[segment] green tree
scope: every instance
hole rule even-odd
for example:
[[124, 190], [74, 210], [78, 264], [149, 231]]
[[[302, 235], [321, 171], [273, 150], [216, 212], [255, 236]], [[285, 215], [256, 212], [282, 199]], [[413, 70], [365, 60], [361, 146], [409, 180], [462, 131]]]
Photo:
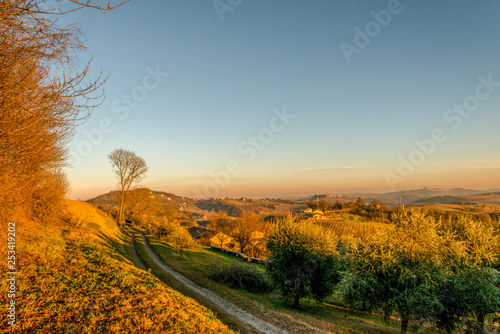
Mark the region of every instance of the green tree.
[[365, 206], [366, 204], [365, 200], [360, 197], [359, 196], [356, 202], [356, 212], [361, 213], [365, 210]]
[[275, 287], [279, 289], [285, 302], [298, 307], [300, 298], [312, 294], [317, 300], [321, 300], [328, 295], [332, 293], [335, 282], [336, 273], [335, 266], [338, 254], [336, 248], [338, 241], [332, 233], [311, 222], [295, 222], [292, 217], [276, 221], [271, 226], [266, 248], [270, 251], [269, 264], [267, 269]]
[[324, 211], [322, 212], [329, 210], [330, 206], [327, 201], [323, 199], [318, 202], [318, 209]]
[[154, 222], [151, 227], [151, 231], [150, 231], [152, 234], [160, 239], [168, 242], [169, 239], [171, 235], [180, 225], [178, 221], [170, 219], [166, 217], [162, 217], [162, 218]]
[[177, 225], [172, 232], [169, 237], [168, 240], [179, 253], [181, 255], [184, 250], [189, 249], [193, 242], [192, 243], [192, 238], [187, 229], [183, 226]]
[[441, 297], [443, 311], [437, 315], [437, 326], [451, 333], [465, 319], [470, 318], [474, 319], [471, 330], [479, 333], [484, 331], [486, 314], [500, 311], [500, 298], [498, 265], [499, 261], [499, 246], [498, 221], [484, 217], [477, 219], [469, 214], [463, 214], [458, 216], [452, 216], [442, 226], [442, 233], [452, 236], [452, 250], [449, 263], [450, 268], [446, 285], [442, 289]]
[[399, 311], [401, 318], [401, 333], [406, 333], [411, 320], [428, 320], [433, 318], [441, 308], [439, 293], [445, 279], [445, 267], [442, 266], [444, 257], [442, 255], [447, 253], [447, 240], [438, 234], [439, 224], [432, 218], [419, 211], [414, 211], [410, 213], [404, 212], [396, 218], [396, 230], [389, 232], [381, 231], [356, 246], [346, 255], [348, 264], [339, 288], [346, 301], [359, 303], [370, 308], [381, 308], [387, 316], [394, 307]]

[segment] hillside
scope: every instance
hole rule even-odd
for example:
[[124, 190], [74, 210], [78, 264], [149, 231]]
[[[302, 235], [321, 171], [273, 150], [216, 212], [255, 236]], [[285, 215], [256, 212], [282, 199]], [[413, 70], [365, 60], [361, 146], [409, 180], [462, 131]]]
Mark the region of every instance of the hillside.
[[389, 192], [377, 194], [378, 193], [355, 193], [343, 195], [336, 195], [328, 194], [314, 195], [305, 199], [306, 200], [326, 200], [329, 204], [333, 204], [336, 202], [345, 203], [355, 201], [360, 197], [367, 203], [377, 201], [391, 207], [398, 206], [401, 202], [405, 204], [415, 204], [428, 203], [435, 198], [441, 198], [442, 204], [455, 203], [456, 201], [454, 197], [458, 197], [478, 195], [485, 191], [460, 188], [437, 188], [423, 187], [425, 188], [418, 189]]
[[[167, 206], [171, 205], [180, 210], [186, 212], [194, 213], [201, 217], [209, 215], [213, 212], [225, 211], [231, 216], [235, 217], [245, 213], [268, 214], [283, 214], [292, 211], [303, 209], [307, 207], [307, 201], [293, 200], [267, 199], [256, 200], [243, 198], [238, 199], [222, 198], [217, 199], [197, 200], [185, 197], [178, 196], [171, 193], [142, 188], [138, 190], [147, 193], [149, 197], [157, 199], [163, 206]], [[112, 191], [88, 200], [88, 202], [109, 212], [113, 208], [118, 205], [119, 191]]]
[[264, 214], [268, 215], [273, 214], [282, 214], [293, 211], [307, 208], [307, 202], [303, 201], [293, 201], [289, 200], [285, 201], [281, 200], [267, 199], [254, 200], [250, 199], [212, 199], [208, 200], [199, 200], [194, 203], [200, 209], [208, 212], [212, 211], [216, 212], [221, 211], [226, 211], [228, 215], [236, 217], [244, 213], [249, 213]]
[[[232, 332], [210, 311], [193, 300], [169, 288], [153, 276], [133, 266], [128, 251], [128, 236], [107, 216], [88, 203], [66, 200], [63, 220], [40, 223], [21, 221], [16, 222], [16, 256], [18, 267], [16, 300], [18, 323], [17, 333], [128, 333], [137, 332], [176, 333], [188, 330], [193, 332], [216, 333]], [[0, 307], [6, 309], [7, 297], [4, 292], [0, 298]], [[0, 323], [0, 328], [7, 328], [7, 320], [4, 316]], [[2, 272], [8, 272], [5, 260], [0, 265]], [[2, 290], [7, 292], [6, 281], [2, 279]], [[7, 257], [5, 247], [0, 256]], [[6, 239], [6, 232], [2, 231], [2, 238]]]
[[389, 192], [381, 194], [360, 194], [358, 195], [364, 198], [368, 197], [383, 201], [383, 198], [399, 203], [400, 199], [403, 203], [408, 204], [416, 203], [418, 201], [425, 200], [433, 197], [450, 196], [463, 196], [474, 195], [482, 193], [484, 191], [470, 189], [458, 188], [435, 188], [425, 187], [420, 189], [398, 191], [394, 192]]
[[[149, 191], [149, 195], [159, 200], [163, 205], [167, 205], [171, 204], [177, 208], [196, 209], [194, 205], [193, 200], [190, 198], [178, 196], [172, 193], [165, 192], [161, 191], [156, 191], [144, 188], [139, 189]], [[107, 211], [109, 211], [118, 204], [120, 193], [119, 191], [111, 191], [107, 193], [100, 195], [87, 201], [97, 206], [101, 206]]]
[[485, 194], [483, 193], [475, 195], [461, 196], [436, 196], [424, 199], [419, 200], [414, 202], [416, 204], [461, 204], [463, 200], [465, 204], [471, 205], [476, 204], [487, 204], [500, 205], [500, 192], [494, 192]]
[[[254, 213], [262, 215], [283, 214], [307, 208], [309, 201], [326, 200], [331, 206], [337, 202], [343, 203], [354, 202], [360, 197], [368, 203], [377, 201], [391, 207], [399, 206], [400, 202], [408, 205], [435, 204], [461, 204], [462, 199], [470, 203], [479, 203], [500, 204], [500, 192], [484, 194], [484, 191], [460, 188], [430, 188], [426, 187], [421, 189], [399, 191], [380, 194], [364, 193], [344, 195], [318, 194], [305, 198], [293, 200], [273, 199], [222, 198], [210, 199], [195, 199], [178, 196], [172, 193], [152, 190], [144, 188], [138, 190], [145, 192], [151, 198], [155, 198], [164, 206], [172, 206], [199, 219], [207, 219], [213, 212], [226, 211], [229, 216], [236, 217], [244, 213]], [[112, 191], [87, 201], [109, 212], [113, 208], [118, 205], [119, 191]]]

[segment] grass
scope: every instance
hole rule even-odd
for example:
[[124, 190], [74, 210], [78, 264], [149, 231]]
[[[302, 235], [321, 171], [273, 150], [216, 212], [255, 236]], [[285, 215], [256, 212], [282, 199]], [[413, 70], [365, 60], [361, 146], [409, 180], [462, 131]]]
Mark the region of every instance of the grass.
[[[73, 201], [66, 201], [65, 219], [48, 223], [44, 222], [16, 221], [16, 258], [18, 267], [16, 299], [16, 328], [10, 328], [4, 315], [0, 321], [0, 330], [7, 332], [14, 329], [16, 333], [130, 333], [134, 332], [171, 333], [191, 332], [208, 333], [232, 333], [228, 326], [222, 323], [213, 312], [167, 286], [150, 274], [134, 267], [130, 260], [128, 250], [128, 236], [108, 217], [89, 204]], [[6, 280], [1, 281], [0, 307], [5, 310], [7, 305]], [[0, 266], [2, 272], [7, 272], [6, 261], [1, 261]], [[6, 249], [1, 249], [1, 256], [6, 259]], [[2, 238], [6, 239], [6, 229], [3, 225]]]
[[[225, 285], [212, 281], [209, 277], [213, 272], [230, 265], [234, 261], [239, 261], [244, 266], [252, 266], [262, 271], [266, 270], [261, 266], [244, 262], [229, 255], [196, 245], [183, 252], [182, 257], [170, 246], [153, 237], [148, 236], [152, 247], [164, 262], [200, 285], [210, 289], [247, 311], [292, 333], [330, 332], [335, 333], [399, 333], [399, 322], [395, 320], [383, 321], [382, 316], [347, 309], [341, 306], [335, 298], [327, 299], [322, 305], [310, 299], [302, 298], [299, 309], [288, 308], [282, 304], [279, 294], [275, 291], [263, 294], [255, 294], [236, 288], [231, 288]], [[141, 256], [145, 256], [144, 250], [140, 248], [139, 252]]]
[[137, 236], [136, 241], [136, 248], [139, 256], [151, 273], [157, 277], [163, 282], [173, 289], [186, 296], [192, 298], [202, 305], [212, 310], [218, 319], [219, 319], [230, 328], [235, 331], [244, 334], [249, 334], [258, 333], [254, 328], [241, 322], [236, 318], [229, 315], [222, 309], [221, 309], [216, 305], [202, 298], [198, 295], [185, 287], [184, 285], [168, 274], [163, 271], [160, 267], [155, 264], [147, 254], [143, 244], [141, 238]]

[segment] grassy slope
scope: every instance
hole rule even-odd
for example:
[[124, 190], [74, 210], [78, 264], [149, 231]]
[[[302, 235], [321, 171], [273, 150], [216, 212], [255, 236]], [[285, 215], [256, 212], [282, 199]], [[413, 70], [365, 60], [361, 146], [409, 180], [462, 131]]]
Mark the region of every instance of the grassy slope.
[[160, 267], [156, 265], [148, 255], [143, 245], [141, 238], [136, 236], [135, 240], [136, 242], [136, 248], [139, 256], [148, 269], [150, 269], [152, 274], [153, 274], [169, 286], [179, 292], [194, 299], [202, 305], [212, 310], [218, 319], [222, 321], [232, 329], [242, 334], [253, 334], [260, 333], [251, 326], [241, 322], [239, 319], [228, 314], [221, 308], [188, 289], [184, 285], [168, 274], [163, 271]]
[[[89, 204], [75, 201], [66, 201], [66, 220], [49, 223], [17, 222], [16, 235], [16, 253], [18, 265], [17, 298], [17, 324], [16, 332], [65, 333], [116, 333], [149, 332], [178, 333], [182, 332], [219, 333], [231, 332], [212, 312], [191, 299], [166, 286], [153, 276], [134, 267], [129, 259], [128, 246], [128, 236], [123, 233], [112, 220]], [[0, 308], [6, 309], [6, 281], [1, 281]], [[8, 327], [6, 317], [2, 316], [0, 323], [0, 332]], [[3, 273], [7, 272], [6, 261], [1, 261], [0, 269]], [[6, 223], [2, 227], [2, 239], [6, 240]], [[6, 249], [2, 246], [1, 255], [6, 260]]]
[[[338, 306], [335, 299], [327, 300], [325, 304], [318, 304], [314, 301], [307, 299], [301, 300], [301, 308], [297, 310], [284, 307], [281, 303], [278, 294], [272, 293], [261, 295], [249, 293], [245, 291], [231, 288], [212, 281], [206, 277], [215, 269], [230, 265], [235, 258], [226, 254], [214, 251], [208, 248], [193, 246], [181, 256], [170, 246], [149, 235], [151, 245], [154, 249], [166, 263], [197, 283], [219, 293], [230, 301], [264, 319], [292, 333], [308, 333], [322, 331], [336, 333], [399, 333], [399, 322], [395, 321], [384, 322], [380, 316], [348, 310]], [[138, 245], [139, 256], [147, 257], [142, 246]]]

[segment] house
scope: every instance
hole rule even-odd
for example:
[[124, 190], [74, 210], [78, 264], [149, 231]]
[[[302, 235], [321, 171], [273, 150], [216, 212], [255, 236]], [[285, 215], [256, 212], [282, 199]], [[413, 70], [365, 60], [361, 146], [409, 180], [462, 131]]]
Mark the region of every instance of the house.
[[322, 219], [327, 218], [324, 215], [323, 211], [319, 210], [315, 210], [312, 214], [312, 218], [315, 219]]
[[257, 241], [259, 241], [263, 239], [265, 235], [263, 232], [257, 231], [253, 231], [255, 232], [252, 232], [251, 236], [252, 240]]
[[195, 240], [202, 237], [203, 236], [208, 233], [208, 230], [206, 228], [198, 226], [194, 226], [187, 229], [193, 239], [194, 240]]
[[312, 214], [313, 212], [312, 208], [308, 208], [302, 211], [306, 214]]
[[212, 236], [209, 240], [210, 244], [211, 244], [222, 247], [223, 248], [231, 248], [231, 245], [234, 245], [235, 243], [234, 239], [228, 235], [225, 234], [221, 232], [219, 232]]

